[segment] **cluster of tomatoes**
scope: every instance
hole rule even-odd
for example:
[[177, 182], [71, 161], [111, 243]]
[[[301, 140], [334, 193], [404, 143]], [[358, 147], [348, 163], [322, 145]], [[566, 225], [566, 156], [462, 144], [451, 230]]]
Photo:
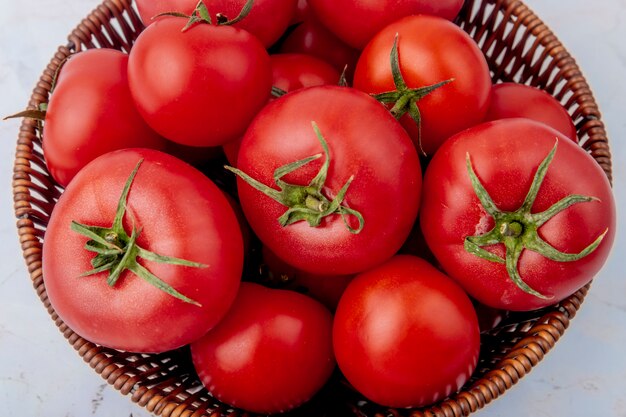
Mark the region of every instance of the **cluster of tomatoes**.
[[[161, 352], [189, 345], [198, 375], [212, 396], [228, 404], [258, 413], [284, 412], [308, 401], [338, 368], [347, 382], [369, 400], [390, 407], [420, 407], [436, 402], [462, 388], [479, 362], [480, 329], [475, 303], [497, 310], [534, 310], [560, 301], [591, 280], [607, 258], [615, 232], [615, 210], [609, 181], [594, 160], [577, 143], [576, 130], [567, 111], [550, 95], [533, 87], [508, 83], [493, 85], [485, 58], [472, 38], [452, 22], [462, 7], [463, 1], [247, 0], [137, 0], [138, 11], [146, 25], [129, 54], [100, 48], [74, 54], [62, 66], [46, 108], [42, 144], [49, 173], [65, 188], [51, 216], [44, 239], [43, 272], [50, 303], [67, 325], [86, 339], [116, 349], [138, 352]], [[233, 187], [225, 189], [207, 174], [207, 165], [231, 177]], [[263, 285], [252, 272], [259, 266], [282, 289]]]

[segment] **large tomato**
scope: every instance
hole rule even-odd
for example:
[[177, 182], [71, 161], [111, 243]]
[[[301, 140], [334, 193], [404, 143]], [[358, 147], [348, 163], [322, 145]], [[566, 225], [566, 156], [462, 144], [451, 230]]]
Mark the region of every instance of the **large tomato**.
[[136, 108], [129, 89], [127, 71], [128, 55], [116, 50], [108, 49], [92, 49], [72, 55], [62, 67], [49, 102], [45, 118], [43, 147], [44, 155], [49, 172], [60, 185], [66, 186], [81, 168], [96, 157], [113, 150], [130, 147], [143, 147], [161, 149], [165, 147], [166, 141], [158, 135], [144, 122]]
[[430, 163], [425, 174], [424, 195], [421, 211], [421, 226], [428, 245], [446, 272], [460, 283], [477, 300], [492, 307], [509, 310], [530, 310], [553, 304], [571, 294], [591, 280], [603, 265], [609, 253], [615, 235], [615, 208], [611, 187], [603, 171], [590, 155], [568, 138], [544, 124], [526, 119], [505, 119], [479, 125], [454, 136], [441, 147]]
[[[235, 214], [220, 189], [196, 169], [165, 153], [142, 149], [125, 149], [103, 155], [84, 167], [66, 189], [56, 205], [47, 228], [43, 249], [43, 276], [50, 302], [63, 321], [78, 334], [92, 342], [113, 348], [137, 352], [160, 352], [180, 347], [202, 336], [222, 318], [235, 298], [241, 276], [243, 260], [242, 238]], [[123, 188], [129, 186], [125, 199]]]
[[523, 117], [544, 123], [562, 133], [574, 141], [578, 141], [577, 131], [570, 115], [557, 99], [541, 89], [532, 86], [510, 82], [495, 84], [492, 88], [491, 101], [484, 121]]
[[202, 146], [217, 146], [241, 136], [256, 113], [269, 99], [271, 88], [271, 71], [269, 57], [263, 46], [249, 32], [229, 26], [198, 23], [183, 31], [186, 21], [178, 17], [165, 17], [148, 26], [139, 36], [130, 53], [129, 66], [129, 83], [132, 95], [142, 116], [155, 130], [167, 138], [183, 145]]
[[478, 363], [480, 341], [478, 320], [470, 299], [458, 285], [423, 259], [408, 255], [398, 255], [387, 262], [356, 276], [343, 294], [336, 311], [333, 329], [333, 341], [337, 362], [346, 379], [364, 396], [382, 405], [394, 407], [417, 407], [436, 402], [457, 391], [466, 383]]
[[[258, 38], [265, 47], [269, 47], [280, 38], [294, 17], [296, 12], [297, 0], [255, 0], [249, 13], [241, 20], [235, 23], [234, 26], [249, 32]], [[191, 15], [198, 4], [198, 0], [137, 0], [137, 9], [144, 24], [148, 25], [155, 21], [154, 17], [162, 13], [173, 12], [178, 12]], [[205, 4], [211, 17], [212, 21], [216, 22], [221, 18], [232, 20], [238, 17], [248, 0], [205, 0]]]
[[357, 90], [335, 86], [316, 86], [292, 92], [268, 104], [255, 119], [246, 133], [239, 152], [237, 168], [248, 177], [248, 182], [238, 177], [238, 191], [242, 207], [251, 226], [263, 243], [281, 258], [301, 270], [324, 275], [346, 275], [369, 268], [389, 258], [402, 246], [416, 218], [421, 188], [421, 172], [418, 156], [402, 126], [376, 100]]
[[[472, 38], [455, 24], [438, 17], [419, 15], [402, 19], [388, 26], [376, 35], [367, 46], [359, 59], [354, 78], [354, 87], [375, 95], [382, 101], [394, 106], [392, 110], [402, 121], [421, 151], [430, 155], [452, 134], [482, 122], [488, 107], [492, 84], [487, 63], [481, 51]], [[393, 68], [391, 60], [398, 62], [398, 68]]]
[[332, 316], [326, 308], [316, 301], [294, 291], [269, 289], [253, 283], [244, 282], [232, 307], [222, 322], [202, 338], [191, 344], [192, 361], [202, 382], [214, 397], [230, 405], [258, 413], [274, 413], [287, 411], [309, 400], [327, 381], [335, 367], [332, 343]]
[[312, 9], [319, 19], [344, 42], [355, 48], [362, 49], [374, 35], [386, 26], [399, 19], [406, 16], [419, 14], [434, 15], [449, 20], [453, 20], [459, 12], [463, 4], [463, 0], [354, 0], [308, 0]]

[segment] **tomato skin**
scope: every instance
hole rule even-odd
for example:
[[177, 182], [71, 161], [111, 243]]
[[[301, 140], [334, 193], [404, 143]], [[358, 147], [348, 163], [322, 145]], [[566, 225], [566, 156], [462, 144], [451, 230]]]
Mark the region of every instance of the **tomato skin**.
[[346, 68], [346, 77], [349, 82], [352, 79], [360, 51], [347, 45], [340, 40], [313, 16], [310, 16], [303, 22], [296, 27], [284, 40], [281, 44], [280, 49], [280, 53], [301, 53], [311, 55], [321, 59], [331, 64], [337, 70], [341, 72]]
[[532, 86], [510, 82], [495, 84], [492, 88], [491, 101], [484, 121], [489, 121], [507, 118], [514, 118], [523, 117], [544, 123], [562, 133], [573, 141], [578, 142], [577, 130], [567, 110], [553, 96], [542, 90]]
[[294, 291], [269, 289], [253, 283], [243, 282], [232, 308], [221, 323], [199, 340], [191, 344], [192, 361], [201, 380], [214, 397], [230, 405], [258, 413], [273, 413], [287, 411], [309, 400], [327, 381], [335, 367], [331, 337], [332, 331], [332, 314], [316, 301]]
[[144, 147], [156, 149], [164, 149], [166, 142], [144, 122], [136, 108], [129, 89], [127, 71], [128, 55], [116, 50], [108, 49], [92, 49], [72, 55], [62, 67], [46, 110], [43, 150], [49, 172], [60, 185], [67, 186], [70, 181], [83, 166], [100, 155], [113, 150], [129, 147]]
[[[301, 88], [322, 85], [337, 85], [340, 79], [340, 73], [329, 64], [313, 56], [303, 54], [291, 53], [271, 54], [270, 57], [272, 72], [272, 85], [280, 89], [285, 92], [289, 92], [297, 90]], [[227, 142], [223, 147], [224, 151], [231, 166], [236, 166], [238, 153], [243, 138]]]
[[[397, 45], [401, 72], [408, 87], [413, 88], [425, 87], [449, 80], [453, 80], [432, 92], [417, 102], [421, 115], [421, 149], [430, 156], [450, 135], [482, 122], [488, 107], [492, 84], [487, 63], [481, 51], [472, 38], [456, 25], [444, 19], [432, 16], [420, 15], [404, 18], [389, 25], [376, 35], [363, 51], [357, 64], [354, 79], [354, 87], [371, 94], [375, 94], [396, 90], [393, 79], [390, 62], [390, 55], [397, 33], [398, 37]], [[402, 118], [403, 124], [419, 148], [417, 125], [406, 113]]]
[[[235, 215], [219, 188], [196, 169], [165, 153], [143, 149], [126, 149], [105, 154], [84, 167], [66, 189], [56, 205], [47, 228], [43, 248], [43, 276], [50, 302], [63, 321], [78, 334], [91, 341], [112, 348], [136, 352], [162, 352], [180, 347], [200, 337], [221, 319], [235, 298], [241, 277], [243, 258], [242, 238]], [[71, 221], [110, 228], [123, 187], [134, 166], [144, 158], [130, 189], [123, 226], [129, 233], [134, 225], [140, 232], [137, 241], [140, 247], [158, 254], [206, 264], [207, 268], [186, 267], [159, 263], [138, 258], [141, 265], [183, 294], [200, 303], [202, 307], [183, 302], [160, 290], [128, 271], [124, 272], [113, 288], [106, 284], [107, 273], [80, 277], [93, 268], [90, 262], [94, 254], [84, 249], [87, 238], [69, 229]]]
[[480, 342], [478, 321], [470, 299], [456, 283], [422, 259], [408, 255], [398, 255], [383, 264], [357, 275], [343, 294], [335, 314], [333, 329], [333, 340], [336, 357], [339, 367], [349, 382], [366, 397], [379, 404], [392, 407], [419, 407], [435, 402], [459, 390], [477, 366]]
[[[297, 0], [255, 0], [250, 13], [242, 20], [232, 26], [248, 31], [256, 37], [265, 47], [270, 47], [284, 33], [296, 12]], [[148, 25], [155, 21], [153, 17], [162, 13], [176, 11], [191, 15], [198, 4], [198, 0], [137, 0], [137, 9], [144, 24]], [[213, 23], [217, 22], [217, 13], [221, 14], [231, 20], [238, 16], [247, 0], [212, 0], [205, 2]]]
[[334, 32], [337, 37], [347, 44], [358, 49], [363, 49], [372, 37], [388, 25], [405, 16], [421, 14], [437, 16], [449, 20], [453, 20], [459, 12], [463, 4], [463, 0], [358, 0], [309, 0], [310, 6], [316, 15], [325, 26]]
[[[448, 140], [433, 157], [425, 173], [424, 196], [420, 212], [422, 230], [430, 248], [448, 275], [459, 282], [471, 296], [489, 307], [507, 310], [533, 310], [553, 304], [568, 296], [590, 281], [603, 265], [609, 253], [615, 235], [615, 205], [610, 185], [603, 171], [590, 155], [565, 136], [543, 124], [526, 119], [505, 119], [479, 125], [458, 134]], [[471, 254], [464, 249], [464, 239], [468, 236], [485, 233], [495, 226], [493, 218], [485, 211], [472, 188], [466, 166], [466, 154], [469, 154], [476, 174], [499, 209], [512, 212], [522, 205], [538, 166], [558, 141], [558, 148], [532, 208], [531, 213], [542, 212], [561, 199], [572, 194], [596, 197], [598, 201], [575, 204], [550, 219], [538, 229], [539, 235], [558, 250], [568, 253], [578, 253], [606, 231], [603, 241], [594, 252], [578, 261], [559, 263], [529, 250], [522, 251], [518, 266], [521, 278], [532, 288], [551, 298], [542, 299], [522, 291], [511, 281], [503, 264], [488, 261]], [[501, 256], [505, 255], [503, 245], [497, 244], [488, 249]]]
[[184, 32], [185, 20], [177, 17], [167, 17], [158, 20], [146, 28], [139, 36], [130, 54], [129, 65], [129, 82], [132, 95], [141, 114], [150, 126], [165, 137], [180, 144], [203, 147], [218, 146], [241, 135], [255, 114], [269, 99], [271, 88], [271, 72], [268, 54], [258, 40], [246, 31], [232, 27], [198, 24]]
[[[277, 220], [286, 211], [286, 207], [266, 196], [238, 178], [238, 191], [242, 207], [254, 232], [279, 257], [299, 269], [321, 275], [347, 275], [369, 268], [391, 257], [400, 247], [406, 238], [417, 216], [421, 187], [421, 174], [419, 158], [408, 137], [398, 122], [376, 100], [357, 90], [329, 85], [306, 88], [290, 93], [268, 104], [259, 114], [246, 132], [239, 153], [237, 167], [261, 183], [275, 187], [273, 175], [276, 168], [320, 153], [322, 149], [312, 127], [312, 122], [316, 122], [329, 147], [331, 159], [328, 177], [323, 192], [332, 197], [354, 176], [343, 203], [361, 212], [365, 220], [363, 230], [357, 234], [350, 233], [340, 215], [334, 214], [324, 218], [319, 227], [312, 227], [304, 220], [282, 227]], [[325, 157], [322, 157], [287, 175], [284, 180], [292, 184], [307, 185], [317, 174]], [[349, 217], [352, 227], [357, 227], [355, 218]]]

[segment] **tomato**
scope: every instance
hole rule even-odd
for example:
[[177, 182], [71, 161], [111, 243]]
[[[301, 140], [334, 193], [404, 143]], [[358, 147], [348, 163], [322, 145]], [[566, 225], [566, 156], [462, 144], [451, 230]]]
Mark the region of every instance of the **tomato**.
[[292, 25], [296, 24], [301, 23], [309, 18], [312, 13], [309, 5], [307, 0], [297, 0], [296, 10], [291, 22]]
[[[112, 348], [136, 352], [162, 352], [180, 347], [202, 336], [222, 318], [235, 298], [241, 277], [243, 258], [242, 239], [236, 217], [221, 190], [196, 169], [165, 153], [143, 149], [126, 149], [105, 154], [84, 167], [65, 190], [55, 207], [47, 227], [43, 249], [43, 276], [50, 302], [61, 319], [78, 334], [92, 342]], [[94, 269], [108, 264], [109, 274], [105, 271], [95, 273]], [[130, 186], [126, 200], [123, 195], [125, 185]], [[115, 276], [115, 265], [119, 266], [122, 274]], [[121, 202], [124, 209], [120, 217], [118, 206]], [[88, 238], [84, 235], [87, 228], [91, 231]], [[134, 180], [129, 175], [136, 169]], [[91, 276], [82, 276], [91, 270]]]
[[109, 151], [129, 147], [144, 147], [162, 150], [167, 142], [158, 135], [144, 122], [135, 106], [129, 90], [127, 73], [128, 55], [116, 50], [108, 49], [92, 49], [72, 55], [62, 67], [48, 105], [45, 120], [45, 128], [43, 144], [44, 155], [49, 172], [60, 185], [66, 186], [81, 168], [93, 159]]
[[455, 279], [479, 302], [495, 308], [509, 310], [532, 310], [556, 303], [571, 294], [590, 281], [603, 265], [609, 253], [615, 235], [615, 207], [610, 185], [603, 171], [590, 155], [568, 138], [544, 124], [526, 119], [505, 119], [479, 125], [460, 133], [449, 139], [434, 156], [425, 173], [424, 196], [420, 216], [422, 230], [428, 245], [448, 275]]
[[337, 362], [348, 382], [368, 399], [385, 406], [404, 408], [424, 406], [438, 401], [459, 390], [468, 380], [478, 362], [480, 341], [478, 321], [470, 299], [456, 283], [422, 259], [408, 255], [398, 255], [385, 263], [356, 276], [342, 296], [335, 314], [333, 329], [333, 341]]
[[287, 289], [298, 291], [311, 297], [321, 302], [333, 312], [336, 308], [339, 300], [345, 289], [354, 276], [348, 275], [328, 276], [312, 274], [295, 268], [276, 256], [267, 246], [262, 246], [262, 252], [263, 264], [266, 268], [268, 277], [272, 284]]
[[492, 87], [491, 100], [485, 119], [487, 121], [509, 118], [523, 117], [544, 123], [559, 131], [577, 143], [578, 139], [576, 128], [569, 113], [553, 96], [542, 90], [532, 86], [510, 82], [496, 84]]
[[[268, 104], [257, 116], [247, 131], [240, 149], [237, 166], [239, 170], [230, 169], [238, 173], [238, 191], [242, 207], [254, 232], [279, 257], [299, 269], [321, 275], [347, 275], [369, 268], [391, 257], [404, 242], [416, 218], [421, 188], [421, 174], [419, 158], [409, 138], [398, 122], [376, 100], [357, 90], [335, 86], [316, 86], [292, 92]], [[307, 163], [300, 163], [305, 158], [309, 158]]]
[[309, 17], [302, 23], [297, 26], [290, 34], [286, 36], [279, 49], [281, 53], [301, 53], [311, 55], [321, 59], [329, 63], [339, 71], [346, 69], [346, 78], [351, 82], [360, 52], [342, 42], [316, 19], [313, 17]]
[[[482, 121], [488, 108], [492, 84], [487, 63], [481, 51], [471, 37], [456, 25], [442, 18], [422, 15], [404, 18], [388, 26], [376, 35], [364, 50], [358, 62], [354, 79], [354, 87], [382, 98], [386, 96], [384, 102], [394, 105], [393, 111], [410, 133], [420, 151], [430, 155], [451, 135]], [[394, 57], [397, 50], [400, 82], [394, 78], [390, 60]], [[437, 86], [433, 92], [428, 89]]]
[[434, 15], [449, 20], [453, 20], [459, 12], [463, 4], [463, 0], [358, 0], [308, 0], [313, 11], [323, 24], [337, 35], [345, 43], [355, 48], [363, 49], [371, 38], [386, 26], [399, 19], [406, 16], [418, 14]]
[[244, 282], [231, 310], [219, 325], [199, 340], [191, 344], [192, 360], [199, 377], [212, 396], [230, 405], [257, 413], [274, 413], [287, 411], [309, 400], [327, 381], [335, 367], [331, 338], [332, 328], [332, 314], [319, 303], [312, 299], [293, 291], [270, 289], [252, 283]]
[[217, 146], [241, 136], [256, 113], [269, 99], [271, 88], [271, 70], [268, 54], [260, 43], [246, 31], [229, 26], [199, 23], [184, 31], [185, 19], [174, 17], [165, 17], [148, 26], [138, 37], [130, 53], [129, 66], [129, 83], [132, 95], [140, 112], [149, 125], [168, 139], [181, 144], [203, 147]]
[[[272, 71], [272, 85], [284, 92], [290, 92], [301, 88], [319, 85], [332, 84], [338, 84], [342, 75], [330, 65], [323, 61], [310, 55], [289, 53], [270, 55]], [[227, 158], [231, 166], [236, 166], [237, 157], [241, 143], [241, 139], [227, 142], [223, 147]]]
[[[234, 24], [235, 27], [246, 30], [255, 36], [265, 47], [269, 47], [280, 38], [294, 17], [296, 10], [297, 0], [254, 0], [252, 7], [248, 15]], [[160, 14], [175, 11], [191, 15], [198, 4], [198, 0], [137, 0], [137, 9], [144, 24], [148, 25], [155, 21], [154, 17]], [[229, 20], [235, 19], [241, 12], [246, 4], [246, 0], [211, 0], [204, 2], [214, 23], [218, 21], [218, 14]]]

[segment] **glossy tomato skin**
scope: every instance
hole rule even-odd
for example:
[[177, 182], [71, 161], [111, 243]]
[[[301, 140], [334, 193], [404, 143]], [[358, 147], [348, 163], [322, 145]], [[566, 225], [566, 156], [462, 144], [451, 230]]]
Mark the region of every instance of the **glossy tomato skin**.
[[81, 168], [96, 157], [113, 150], [129, 147], [143, 147], [157, 149], [164, 149], [166, 141], [155, 132], [144, 122], [136, 108], [129, 89], [127, 71], [128, 55], [116, 50], [108, 49], [92, 49], [75, 54], [64, 63], [60, 72], [46, 112], [43, 147], [44, 155], [49, 172], [60, 185], [66, 186]]
[[[267, 48], [277, 41], [287, 28], [296, 13], [297, 0], [255, 0], [250, 13], [242, 20], [232, 26], [251, 32]], [[176, 11], [190, 15], [198, 5], [198, 0], [137, 0], [137, 7], [141, 18], [144, 24], [148, 25], [155, 21], [154, 17], [162, 13]], [[237, 17], [245, 4], [247, 0], [212, 0], [205, 2], [213, 22], [217, 22], [217, 15], [220, 14], [231, 20]]]
[[342, 41], [357, 49], [363, 49], [372, 37], [386, 26], [403, 17], [418, 14], [433, 15], [449, 20], [453, 20], [459, 12], [463, 4], [463, 0], [358, 0], [308, 0], [315, 14], [325, 26], [335, 33]]
[[175, 17], [166, 17], [154, 22], [141, 33], [131, 51], [129, 62], [129, 83], [132, 95], [140, 112], [149, 125], [165, 137], [180, 144], [203, 147], [218, 146], [241, 135], [255, 114], [269, 99], [271, 87], [271, 71], [268, 54], [258, 40], [246, 31], [232, 27], [198, 24], [183, 32], [186, 20]]
[[[165, 153], [143, 149], [126, 149], [108, 153], [91, 162], [75, 177], [56, 204], [47, 228], [43, 248], [43, 276], [50, 302], [63, 321], [78, 334], [91, 341], [112, 348], [136, 352], [162, 352], [180, 347], [200, 337], [222, 318], [235, 298], [241, 277], [243, 258], [242, 239], [236, 217], [221, 191], [205, 176], [190, 166]], [[137, 242], [140, 247], [158, 254], [210, 265], [206, 269], [165, 264], [139, 258], [140, 264], [181, 293], [200, 303], [202, 307], [186, 303], [154, 287], [129, 271], [125, 271], [113, 288], [106, 284], [107, 273], [80, 277], [93, 268], [90, 262], [95, 254], [84, 249], [87, 238], [69, 229], [72, 221], [94, 226], [111, 227], [124, 184], [140, 159], [143, 159], [129, 192], [127, 210], [124, 220], [124, 228], [129, 234], [133, 226], [140, 231]]]
[[491, 101], [484, 121], [498, 120], [505, 118], [515, 118], [522, 117], [544, 123], [562, 133], [573, 141], [578, 142], [577, 131], [571, 117], [565, 108], [550, 94], [536, 87], [512, 82], [495, 84], [492, 88]]
[[[241, 205], [254, 232], [276, 255], [299, 269], [317, 274], [334, 275], [347, 275], [369, 268], [391, 257], [400, 247], [406, 238], [417, 216], [421, 187], [421, 174], [419, 158], [410, 140], [398, 122], [376, 100], [357, 90], [334, 86], [317, 86], [303, 89], [290, 93], [268, 104], [255, 119], [246, 133], [239, 152], [237, 167], [261, 183], [275, 187], [273, 175], [276, 168], [323, 152], [312, 126], [312, 121], [317, 124], [328, 145], [331, 157], [328, 177], [323, 191], [327, 197], [334, 196], [353, 175], [354, 177], [345, 196], [344, 205], [361, 212], [364, 219], [364, 227], [360, 233], [354, 234], [349, 231], [340, 215], [334, 214], [324, 218], [319, 227], [312, 227], [304, 220], [282, 227], [277, 220], [288, 209], [238, 178], [238, 189]], [[325, 156], [283, 177], [289, 184], [308, 185], [320, 169]], [[348, 220], [353, 228], [359, 227], [355, 218], [351, 215]]]
[[408, 255], [397, 255], [388, 261], [355, 277], [342, 296], [335, 314], [333, 329], [333, 341], [337, 362], [346, 379], [365, 397], [384, 406], [397, 407], [419, 407], [438, 401], [460, 389], [469, 378], [478, 363], [480, 340], [478, 321], [470, 299], [456, 283], [421, 258]]
[[199, 340], [191, 344], [192, 359], [200, 379], [215, 398], [230, 405], [257, 413], [278, 413], [294, 408], [310, 399], [327, 381], [335, 367], [334, 353], [332, 347], [332, 314], [316, 301], [293, 291], [269, 289], [253, 283], [243, 282], [237, 298], [228, 314], [218, 326]]
[[[430, 156], [451, 135], [482, 121], [488, 108], [492, 84], [487, 63], [481, 51], [470, 36], [453, 23], [438, 17], [420, 15], [403, 18], [386, 27], [374, 37], [361, 54], [356, 69], [354, 79], [354, 87], [371, 94], [375, 94], [396, 90], [393, 79], [390, 62], [390, 55], [396, 35], [398, 35], [397, 45], [401, 73], [408, 87], [415, 88], [430, 86], [444, 81], [451, 80], [448, 84], [442, 86], [421, 99], [417, 103], [421, 116], [421, 149]], [[401, 121], [419, 148], [418, 138], [419, 132], [413, 119], [406, 113]]]
[[[306, 87], [322, 85], [335, 85], [339, 83], [340, 77], [340, 73], [329, 64], [322, 60], [310, 55], [294, 53], [281, 53], [270, 55], [271, 66], [272, 70], [272, 85], [280, 89], [285, 92], [291, 92]], [[226, 143], [222, 146], [229, 162], [232, 166], [236, 166], [239, 149], [243, 138]]]
[[[509, 310], [533, 310], [558, 302], [589, 282], [600, 269], [608, 256], [615, 235], [615, 205], [610, 185], [605, 174], [592, 157], [572, 141], [544, 124], [526, 119], [506, 119], [482, 124], [455, 135], [438, 150], [425, 172], [424, 197], [420, 213], [422, 230], [428, 245], [448, 275], [455, 279], [478, 301], [494, 308]], [[494, 227], [493, 218], [484, 210], [471, 185], [466, 165], [467, 153], [479, 179], [499, 209], [505, 211], [515, 211], [522, 205], [539, 164], [544, 160], [556, 143], [557, 150], [531, 210], [532, 214], [542, 212], [561, 199], [572, 194], [596, 197], [597, 201], [576, 204], [557, 214], [538, 229], [539, 235], [558, 250], [568, 253], [578, 253], [606, 231], [603, 241], [595, 251], [578, 261], [559, 263], [527, 249], [522, 252], [518, 266], [519, 275], [532, 288], [549, 298], [543, 299], [522, 291], [509, 278], [504, 264], [487, 261], [464, 250], [464, 239], [468, 236], [486, 233]], [[487, 249], [504, 257], [504, 247], [500, 243]]]
[[346, 68], [346, 79], [351, 82], [357, 62], [359, 57], [360, 51], [347, 45], [340, 40], [313, 16], [310, 16], [296, 27], [284, 40], [281, 44], [280, 49], [280, 53], [301, 53], [311, 55], [330, 63], [335, 69], [341, 72]]

